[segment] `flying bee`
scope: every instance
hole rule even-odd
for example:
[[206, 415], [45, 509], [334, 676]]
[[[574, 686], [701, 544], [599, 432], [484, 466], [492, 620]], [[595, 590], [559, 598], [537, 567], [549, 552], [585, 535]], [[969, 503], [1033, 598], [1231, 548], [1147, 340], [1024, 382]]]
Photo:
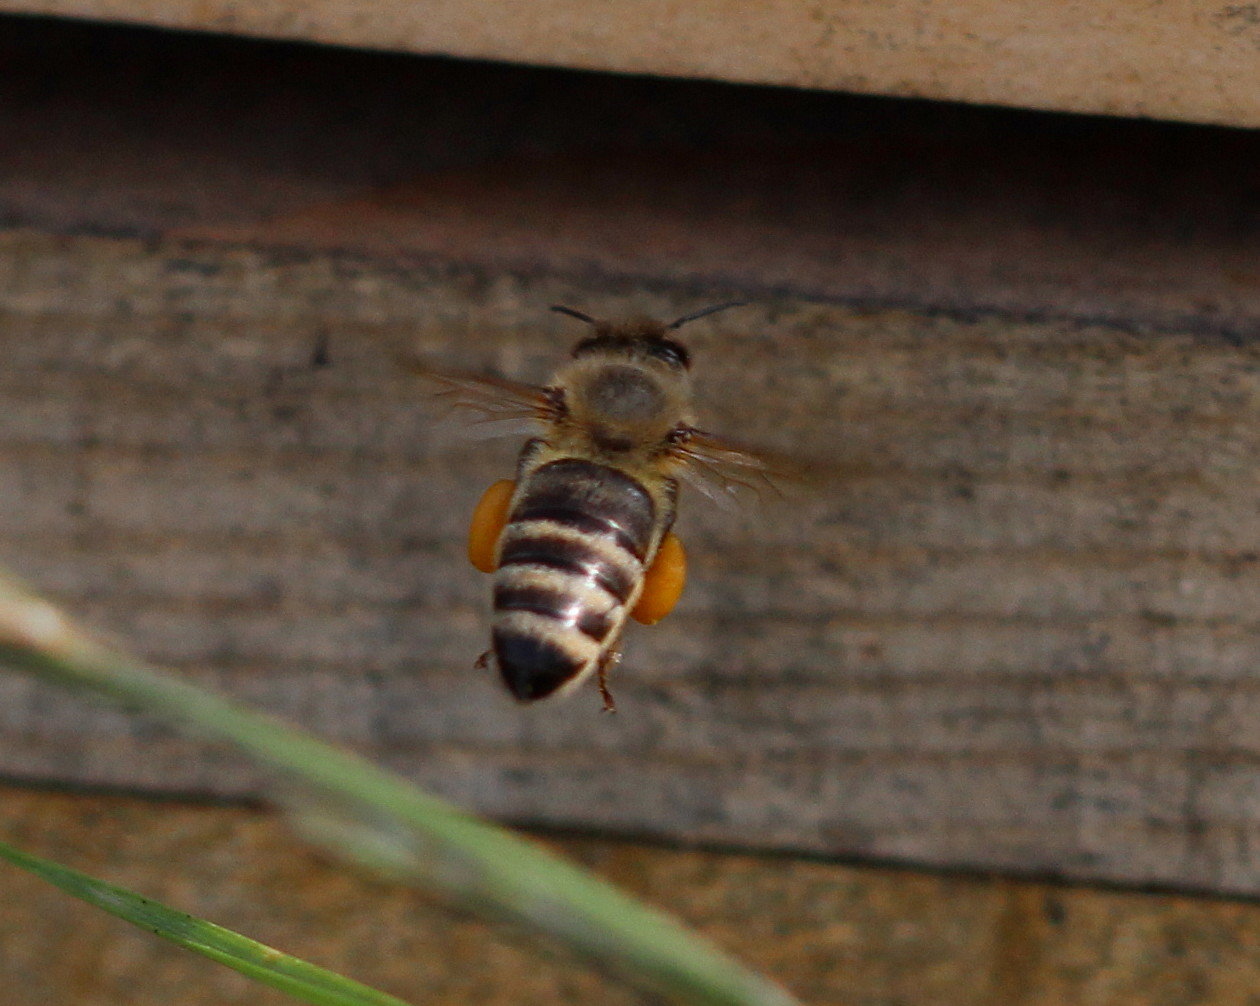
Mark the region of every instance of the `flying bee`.
[[474, 567], [493, 576], [492, 647], [476, 661], [482, 668], [492, 661], [510, 692], [520, 701], [532, 701], [568, 691], [594, 673], [607, 711], [615, 708], [607, 682], [627, 617], [651, 625], [667, 615], [682, 594], [687, 567], [683, 547], [673, 532], [680, 478], [717, 499], [769, 476], [770, 466], [760, 457], [698, 429], [692, 412], [689, 351], [671, 334], [686, 323], [737, 304], [722, 304], [664, 323], [643, 319], [613, 324], [560, 305], [551, 309], [591, 325], [592, 333], [579, 341], [549, 386], [538, 387], [497, 378], [436, 372], [410, 362], [408, 366], [440, 385], [439, 394], [480, 413], [484, 421], [527, 420], [536, 430], [519, 455], [515, 479], [495, 482], [473, 512], [467, 553]]

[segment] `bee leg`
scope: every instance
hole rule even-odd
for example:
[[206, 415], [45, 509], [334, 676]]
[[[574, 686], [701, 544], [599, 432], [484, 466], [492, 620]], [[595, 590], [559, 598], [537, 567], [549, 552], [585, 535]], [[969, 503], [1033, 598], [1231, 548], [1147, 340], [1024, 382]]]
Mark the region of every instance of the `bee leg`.
[[598, 686], [603, 702], [603, 713], [616, 713], [616, 703], [607, 685], [608, 674], [613, 666], [619, 663], [621, 655], [619, 651], [611, 650], [600, 660], [598, 668]]
[[507, 522], [515, 484], [510, 480], [499, 480], [488, 488], [475, 509], [470, 523], [468, 545], [468, 558], [472, 565], [482, 572], [489, 573], [496, 569], [498, 541]]

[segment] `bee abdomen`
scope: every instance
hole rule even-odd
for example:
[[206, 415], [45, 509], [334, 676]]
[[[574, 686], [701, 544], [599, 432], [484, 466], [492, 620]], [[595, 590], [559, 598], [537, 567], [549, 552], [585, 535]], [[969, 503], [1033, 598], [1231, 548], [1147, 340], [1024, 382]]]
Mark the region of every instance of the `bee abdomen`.
[[616, 625], [619, 605], [596, 602], [592, 604], [579, 592], [569, 593], [560, 588], [540, 585], [526, 575], [521, 583], [509, 581], [496, 586], [494, 594], [494, 609], [501, 612], [518, 611], [528, 612], [560, 622], [563, 626], [571, 626], [597, 643], [602, 643]]
[[524, 490], [509, 518], [511, 522], [548, 520], [574, 530], [612, 539], [642, 562], [645, 558], [653, 535], [656, 513], [652, 497], [638, 480], [615, 468], [576, 458], [567, 458], [544, 464], [529, 474]]
[[626, 602], [640, 578], [631, 565], [636, 561], [624, 552], [620, 561], [607, 554], [611, 544], [558, 536], [555, 526], [536, 537], [533, 533], [542, 530], [537, 523], [511, 524], [505, 534], [504, 559], [495, 578], [493, 646], [500, 674], [514, 695], [525, 700], [542, 698], [579, 679], [597, 667], [618, 634], [627, 614]]
[[558, 638], [554, 631], [516, 619], [506, 620], [498, 619], [492, 633], [492, 644], [499, 673], [512, 694], [520, 700], [532, 700], [544, 698], [584, 676], [594, 665], [594, 660], [577, 654], [564, 637]]
[[503, 583], [507, 570], [553, 570], [561, 574], [570, 574], [597, 585], [619, 604], [625, 604], [641, 575], [642, 566], [636, 558], [619, 547], [580, 533], [575, 533], [554, 522], [517, 522], [509, 525], [505, 532], [499, 559], [499, 581]]
[[526, 700], [542, 698], [585, 676], [603, 660], [615, 642], [626, 616], [627, 607], [642, 580], [644, 559], [652, 541], [654, 509], [652, 499], [636, 480], [614, 469], [579, 459], [565, 459], [544, 465], [529, 475], [503, 536], [495, 582], [493, 644], [500, 672], [513, 695]]

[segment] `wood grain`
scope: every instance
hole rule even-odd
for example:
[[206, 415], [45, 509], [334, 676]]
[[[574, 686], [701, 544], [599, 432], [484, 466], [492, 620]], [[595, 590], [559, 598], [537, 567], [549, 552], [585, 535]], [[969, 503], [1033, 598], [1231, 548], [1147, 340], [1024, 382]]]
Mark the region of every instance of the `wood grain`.
[[340, 0], [268, 0], [247, 5], [219, 0], [0, 0], [0, 11], [141, 23], [172, 29], [197, 30], [638, 74], [692, 77], [1118, 115], [1173, 118], [1253, 127], [1260, 123], [1255, 58], [1257, 15], [1251, 4], [1202, 5], [1182, 0], [1109, 0], [1084, 17], [1076, 8], [1019, 0], [1000, 4], [931, 0], [808, 6], [774, 0], [645, 0], [612, 13], [572, 0], [539, 0], [526, 11], [512, 3], [490, 0], [473, 8], [451, 0], [431, 0], [421, 8], [396, 0], [381, 0], [367, 8]]
[[[1254, 892], [1260, 889], [1255, 839], [1260, 818], [1260, 692], [1255, 683], [1260, 516], [1254, 476], [1260, 361], [1256, 346], [1204, 335], [980, 314], [965, 318], [771, 300], [696, 323], [688, 332], [708, 425], [809, 459], [820, 478], [800, 497], [731, 518], [687, 497], [682, 526], [692, 557], [692, 583], [676, 615], [631, 635], [614, 686], [622, 712], [602, 717], [595, 693], [521, 709], [471, 663], [485, 645], [487, 582], [462, 561], [463, 523], [484, 484], [511, 471], [513, 443], [469, 442], [429, 407], [392, 355], [408, 348], [439, 362], [541, 380], [578, 333], [544, 306], [559, 299], [593, 313], [673, 316], [740, 291], [626, 284], [553, 274], [516, 275], [341, 255], [11, 232], [0, 235], [0, 560], [142, 653], [374, 755], [473, 808], [509, 819], [716, 843]], [[0, 771], [20, 778], [237, 796], [266, 788], [246, 766], [114, 712], [96, 711], [7, 676], [0, 680]]]
[[[1247, 341], [1260, 325], [1260, 278], [1255, 265], [1260, 233], [1254, 165], [1260, 161], [1260, 133], [799, 91], [541, 69], [40, 19], [7, 18], [0, 39], [0, 223], [60, 233], [157, 236], [176, 230], [208, 240], [366, 253], [379, 260], [470, 261], [486, 272], [621, 276], [630, 291], [668, 282], [806, 299], [1025, 316], [1099, 318], [1127, 327], [1226, 333]], [[1230, 97], [1252, 100], [1235, 78]], [[1245, 4], [1227, 21], [1246, 22]]]

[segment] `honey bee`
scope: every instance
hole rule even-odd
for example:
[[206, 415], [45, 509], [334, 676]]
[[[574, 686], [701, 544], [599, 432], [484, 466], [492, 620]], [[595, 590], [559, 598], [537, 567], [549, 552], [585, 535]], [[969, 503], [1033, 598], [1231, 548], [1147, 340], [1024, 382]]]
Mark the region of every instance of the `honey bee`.
[[480, 413], [483, 421], [526, 420], [535, 430], [518, 457], [515, 479], [493, 483], [473, 511], [467, 552], [474, 567], [493, 576], [492, 647], [476, 661], [480, 668], [493, 663], [509, 691], [523, 703], [567, 692], [595, 673], [606, 712], [616, 708], [607, 683], [627, 617], [651, 625], [667, 615], [681, 596], [686, 576], [685, 552], [673, 530], [681, 478], [717, 499], [769, 477], [771, 466], [761, 457], [698, 429], [692, 412], [689, 351], [672, 334], [686, 323], [739, 304], [720, 304], [666, 323], [644, 319], [612, 323], [557, 304], [551, 308], [591, 326], [592, 332], [578, 342], [549, 385], [538, 387], [493, 377], [435, 372], [409, 361], [407, 366], [439, 384], [439, 395]]

